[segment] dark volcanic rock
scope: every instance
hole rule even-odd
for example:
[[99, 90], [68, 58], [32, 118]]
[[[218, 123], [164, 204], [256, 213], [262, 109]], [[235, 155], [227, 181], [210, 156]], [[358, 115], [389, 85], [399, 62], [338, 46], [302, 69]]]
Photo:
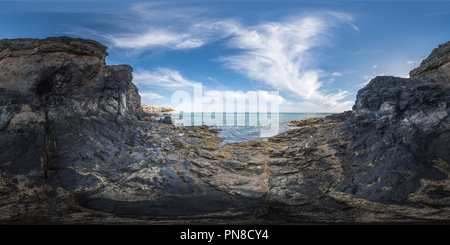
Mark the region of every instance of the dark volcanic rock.
[[412, 222], [449, 219], [450, 194], [450, 88], [449, 43], [440, 46], [411, 73], [411, 78], [377, 77], [359, 91], [353, 110], [320, 118], [292, 121], [297, 127], [265, 140], [223, 144], [218, 130], [207, 127], [176, 127], [169, 116], [156, 123], [142, 110], [137, 87], [132, 82], [132, 68], [127, 65], [110, 66], [105, 64], [106, 47], [96, 41], [64, 37], [41, 39], [0, 39], [0, 211], [0, 221], [91, 223], [125, 222], [134, 223], [156, 223], [162, 219], [175, 223], [191, 222], [226, 223], [315, 222]]
[[0, 157], [3, 169], [15, 174], [59, 179], [63, 186], [75, 186], [71, 183], [76, 181], [80, 188], [90, 188], [98, 182], [94, 175], [91, 181], [78, 181], [67, 177], [69, 173], [87, 170], [101, 162], [110, 160], [112, 154], [104, 154], [104, 149], [122, 151], [116, 142], [123, 142], [129, 145], [134, 145], [138, 143], [131, 131], [123, 133], [138, 121], [136, 116], [142, 113], [139, 95], [136, 88], [132, 82], [132, 68], [126, 65], [112, 66], [105, 66], [106, 47], [94, 41], [61, 37], [62, 38], [1, 40], [0, 45], [3, 59], [0, 64], [0, 87], [3, 91], [1, 95], [1, 129], [0, 136], [3, 144], [0, 150]]
[[106, 51], [107, 47], [95, 41], [86, 39], [65, 37], [49, 37], [44, 39], [34, 39], [30, 38], [20, 39], [4, 39], [0, 40], [0, 61], [9, 57], [18, 57], [61, 52], [83, 56], [91, 56], [104, 60], [108, 54]]
[[[342, 126], [343, 133], [349, 133], [357, 136], [357, 140], [349, 146], [353, 150], [352, 154], [343, 165], [344, 175], [349, 177], [337, 185], [336, 190], [351, 194], [355, 197], [383, 203], [399, 203], [408, 201], [408, 195], [418, 191], [421, 186], [421, 179], [436, 181], [444, 180], [448, 178], [447, 174], [441, 171], [430, 161], [438, 158], [449, 162], [450, 143], [448, 135], [450, 125], [448, 115], [450, 111], [445, 105], [450, 99], [449, 79], [450, 73], [445, 73], [446, 77], [437, 75], [431, 78], [424, 74], [418, 77], [409, 78], [387, 77], [376, 77], [365, 87], [358, 91], [356, 102], [353, 108], [352, 115], [347, 117], [345, 122]], [[421, 66], [429, 67], [429, 60], [437, 60], [436, 56], [449, 48], [445, 44], [441, 49], [433, 51], [429, 58], [423, 62]], [[444, 69], [441, 67], [433, 67], [437, 69]]]
[[424, 60], [422, 61], [421, 65], [417, 68], [413, 69], [410, 73], [410, 77], [417, 76], [425, 72], [430, 73], [445, 73], [448, 75], [450, 60], [450, 41], [441, 45], [437, 48], [433, 50], [431, 54]]
[[[220, 171], [219, 167], [210, 165], [206, 160], [191, 160], [196, 165], [186, 163], [180, 151], [194, 149], [204, 141], [202, 132], [208, 133], [209, 140], [214, 134], [204, 127], [192, 134], [201, 141], [178, 137], [183, 131], [173, 126], [170, 116], [163, 119], [162, 124], [149, 122], [141, 107], [138, 89], [132, 82], [132, 68], [127, 65], [109, 66], [105, 64], [106, 47], [96, 41], [63, 37], [41, 39], [6, 39], [0, 41], [0, 173], [6, 177], [1, 179], [1, 189], [5, 194], [0, 201], [0, 208], [17, 210], [16, 206], [11, 206], [4, 200], [14, 200], [26, 193], [37, 193], [44, 199], [24, 216], [54, 220], [38, 210], [49, 209], [57, 199], [59, 204], [51, 209], [63, 216], [88, 208], [116, 214], [157, 215], [190, 215], [237, 210], [224, 216], [239, 215], [258, 203], [237, 194], [233, 195], [205, 184], [200, 178], [212, 176]], [[17, 214], [8, 215], [6, 210], [0, 220], [12, 220]], [[34, 194], [27, 199], [22, 198], [18, 205], [35, 200]], [[203, 150], [201, 155], [210, 158], [214, 156], [213, 152]], [[70, 213], [64, 203], [74, 208]]]
[[173, 124], [172, 121], [171, 117], [169, 116], [165, 116], [163, 120], [161, 117], [160, 122], [168, 124]]

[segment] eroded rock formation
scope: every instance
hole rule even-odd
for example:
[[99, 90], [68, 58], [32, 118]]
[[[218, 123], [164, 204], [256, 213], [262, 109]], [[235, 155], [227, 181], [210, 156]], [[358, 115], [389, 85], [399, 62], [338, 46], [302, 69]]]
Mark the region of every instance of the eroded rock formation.
[[450, 121], [448, 103], [450, 96], [449, 43], [439, 46], [418, 68], [411, 71], [411, 78], [377, 77], [358, 93], [353, 110], [325, 118], [296, 121], [297, 127], [269, 139], [223, 144], [218, 130], [205, 127], [181, 127], [152, 121], [142, 109], [137, 88], [132, 82], [132, 68], [126, 65], [110, 66], [105, 64], [106, 47], [92, 40], [59, 37], [43, 39], [0, 39], [0, 221], [45, 222], [104, 222], [157, 223], [163, 221], [173, 223], [194, 222], [205, 223], [335, 222], [398, 222], [449, 221], [450, 191]]

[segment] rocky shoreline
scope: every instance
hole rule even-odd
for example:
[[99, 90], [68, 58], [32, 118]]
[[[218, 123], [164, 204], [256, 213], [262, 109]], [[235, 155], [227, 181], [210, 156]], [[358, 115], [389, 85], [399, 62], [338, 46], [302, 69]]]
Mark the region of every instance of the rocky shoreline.
[[0, 39], [0, 222], [43, 223], [126, 224], [285, 224], [308, 223], [410, 223], [450, 221], [450, 119], [449, 115], [450, 42], [440, 46], [411, 73], [411, 78], [377, 77], [359, 91], [353, 110], [320, 118], [294, 121], [296, 128], [268, 139], [224, 144], [216, 129], [207, 127], [181, 127], [153, 120], [151, 115], [142, 110], [138, 90], [132, 82], [132, 68], [126, 65], [110, 66], [105, 64], [106, 47], [92, 40], [59, 37], [43, 39]]

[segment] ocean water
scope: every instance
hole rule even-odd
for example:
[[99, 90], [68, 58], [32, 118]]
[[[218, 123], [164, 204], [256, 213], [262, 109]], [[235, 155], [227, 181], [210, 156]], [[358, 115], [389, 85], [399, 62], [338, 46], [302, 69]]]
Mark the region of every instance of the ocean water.
[[[213, 113], [190, 113], [191, 123], [186, 123], [189, 121], [187, 115], [182, 113], [170, 113], [173, 120], [181, 126], [206, 125], [219, 129], [219, 135], [217, 136], [224, 138], [223, 143], [228, 143], [251, 140], [258, 139], [266, 139], [271, 136], [281, 133], [293, 128], [290, 122], [293, 120], [298, 120], [316, 117], [324, 117], [331, 114], [329, 113], [278, 113], [278, 120], [277, 120], [276, 114], [273, 118], [270, 113], [265, 114], [253, 113], [223, 113], [221, 118]], [[164, 117], [164, 114], [159, 114], [159, 117]], [[278, 129], [276, 126], [278, 121]]]

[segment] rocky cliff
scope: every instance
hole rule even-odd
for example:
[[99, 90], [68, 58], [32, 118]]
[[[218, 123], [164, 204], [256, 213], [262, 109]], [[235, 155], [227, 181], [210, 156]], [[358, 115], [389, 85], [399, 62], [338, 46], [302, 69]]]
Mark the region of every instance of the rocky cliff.
[[180, 127], [151, 121], [141, 107], [138, 90], [132, 82], [132, 68], [126, 65], [110, 66], [105, 64], [106, 46], [91, 40], [58, 37], [42, 39], [0, 39], [0, 221], [100, 223], [122, 222], [137, 223], [183, 223], [187, 222], [210, 223], [365, 222], [402, 222], [449, 221], [450, 191], [450, 121], [448, 103], [450, 96], [450, 42], [440, 46], [411, 73], [411, 78], [377, 77], [359, 91], [353, 110], [324, 118], [295, 122], [298, 127], [265, 141], [259, 140], [223, 145], [217, 130], [206, 127]]

